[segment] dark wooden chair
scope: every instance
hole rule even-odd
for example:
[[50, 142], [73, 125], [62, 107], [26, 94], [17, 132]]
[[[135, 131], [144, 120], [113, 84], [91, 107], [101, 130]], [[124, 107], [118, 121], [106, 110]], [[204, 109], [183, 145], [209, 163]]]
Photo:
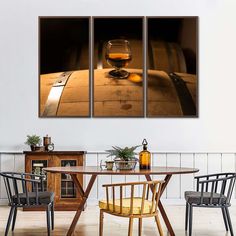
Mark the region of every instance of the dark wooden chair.
[[[5, 236], [9, 235], [8, 234], [9, 228], [12, 221], [12, 231], [14, 230], [17, 213], [17, 208], [22, 207], [26, 208], [30, 208], [45, 207], [46, 211], [47, 221], [47, 231], [50, 236], [50, 218], [51, 218], [52, 230], [54, 229], [54, 193], [50, 192], [44, 191], [43, 186], [43, 175], [38, 175], [26, 173], [6, 172], [0, 172], [0, 176], [3, 177], [9, 202], [9, 206], [11, 207], [7, 223], [5, 232]], [[50, 216], [51, 211], [51, 217]]]
[[231, 236], [235, 235], [234, 234], [230, 216], [228, 208], [231, 206], [230, 202], [234, 187], [236, 178], [236, 173], [221, 173], [217, 174], [214, 174], [194, 177], [197, 181], [197, 187], [196, 191], [186, 191], [185, 194], [186, 206], [185, 229], [187, 232], [188, 228], [188, 222], [189, 224], [189, 236], [193, 235], [192, 234], [193, 207], [221, 208], [226, 231], [228, 231], [228, 227], [230, 230]]

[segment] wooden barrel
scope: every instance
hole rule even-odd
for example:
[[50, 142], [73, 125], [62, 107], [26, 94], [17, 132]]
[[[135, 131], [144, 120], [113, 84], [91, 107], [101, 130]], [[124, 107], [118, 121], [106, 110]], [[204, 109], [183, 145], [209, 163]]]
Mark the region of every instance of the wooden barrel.
[[162, 41], [158, 41], [150, 40], [148, 46], [148, 68], [154, 70], [162, 70], [168, 72], [176, 72], [185, 73], [187, 72], [185, 58], [182, 50], [180, 46], [176, 43]]
[[[196, 116], [196, 76], [194, 75], [179, 73], [175, 76], [181, 76], [182, 86], [178, 87], [180, 83], [176, 83], [177, 78], [162, 71], [149, 70], [147, 78], [147, 99], [144, 99], [144, 90], [142, 78], [142, 70], [136, 69], [128, 69], [130, 75], [128, 79], [122, 80], [111, 79], [108, 73], [112, 69], [99, 69], [94, 70], [93, 91], [93, 117], [144, 117], [144, 103], [146, 100], [147, 106], [147, 117], [171, 117]], [[42, 117], [69, 116], [85, 117], [90, 115], [89, 108], [89, 72], [86, 70], [62, 73], [49, 74], [41, 76], [40, 91], [40, 113]], [[53, 97], [54, 93], [57, 95]]]
[[114, 79], [110, 77], [108, 73], [111, 69], [99, 69], [94, 71], [94, 104], [93, 102], [94, 110], [94, 116], [97, 117], [144, 117], [144, 111], [143, 107], [144, 101], [143, 97], [142, 74], [142, 70], [132, 69], [127, 69], [130, 73], [130, 77], [128, 79], [120, 80]]
[[89, 70], [80, 70], [80, 71], [46, 74], [40, 76], [40, 116], [45, 117], [53, 117], [57, 116], [68, 117], [86, 117], [90, 116], [89, 97], [90, 92], [89, 89]]
[[148, 70], [148, 74], [147, 83], [148, 84], [147, 91], [147, 117], [171, 117], [196, 116], [197, 114], [196, 104], [197, 98], [197, 83], [196, 76], [194, 75], [184, 73], [168, 74], [164, 71]]

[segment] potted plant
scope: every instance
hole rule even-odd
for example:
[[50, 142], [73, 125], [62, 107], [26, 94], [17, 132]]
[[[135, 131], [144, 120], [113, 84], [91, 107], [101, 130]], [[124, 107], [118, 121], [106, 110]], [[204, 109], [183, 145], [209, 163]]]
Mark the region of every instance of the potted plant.
[[26, 144], [30, 146], [31, 147], [31, 151], [36, 151], [37, 149], [38, 147], [39, 149], [42, 140], [41, 140], [40, 136], [34, 135], [27, 135], [27, 139], [25, 143]]
[[112, 146], [113, 149], [109, 150], [107, 150], [105, 151], [109, 153], [108, 157], [113, 156], [114, 156], [114, 160], [116, 168], [116, 169], [121, 170], [131, 170], [135, 169], [135, 167], [138, 161], [139, 160], [135, 157], [136, 153], [134, 152], [137, 147], [139, 147], [139, 144], [138, 146], [128, 147], [123, 148], [116, 146]]

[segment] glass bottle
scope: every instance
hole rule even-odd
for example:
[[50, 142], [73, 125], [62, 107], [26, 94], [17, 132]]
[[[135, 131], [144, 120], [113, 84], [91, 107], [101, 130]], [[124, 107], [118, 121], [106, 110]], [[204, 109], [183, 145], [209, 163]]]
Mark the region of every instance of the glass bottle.
[[148, 144], [145, 138], [142, 143], [143, 147], [143, 150], [139, 153], [139, 157], [140, 169], [151, 169], [151, 154], [147, 149], [147, 144]]

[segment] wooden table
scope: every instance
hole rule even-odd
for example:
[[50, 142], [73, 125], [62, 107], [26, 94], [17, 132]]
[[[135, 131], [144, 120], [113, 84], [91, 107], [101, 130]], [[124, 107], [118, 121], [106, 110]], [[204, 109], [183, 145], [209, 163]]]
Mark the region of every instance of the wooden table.
[[[162, 195], [169, 182], [172, 176], [178, 174], [186, 174], [195, 173], [199, 171], [198, 169], [188, 168], [180, 167], [182, 168], [174, 167], [154, 167], [150, 170], [140, 170], [138, 169], [126, 171], [110, 170], [101, 170], [100, 167], [95, 167], [77, 166], [75, 167], [52, 167], [44, 168], [45, 171], [52, 173], [59, 173], [70, 174], [78, 191], [82, 198], [82, 200], [78, 206], [78, 208], [66, 236], [69, 236], [73, 234], [74, 230], [82, 212], [85, 204], [88, 198], [89, 194], [96, 179], [97, 175], [144, 175], [148, 181], [151, 181], [151, 175], [165, 175], [165, 182], [162, 187], [161, 193]], [[159, 201], [158, 207], [168, 230], [171, 236], [174, 236], [175, 234], [161, 201]], [[92, 175], [86, 189], [84, 190], [77, 177], [77, 174], [88, 175]]]

